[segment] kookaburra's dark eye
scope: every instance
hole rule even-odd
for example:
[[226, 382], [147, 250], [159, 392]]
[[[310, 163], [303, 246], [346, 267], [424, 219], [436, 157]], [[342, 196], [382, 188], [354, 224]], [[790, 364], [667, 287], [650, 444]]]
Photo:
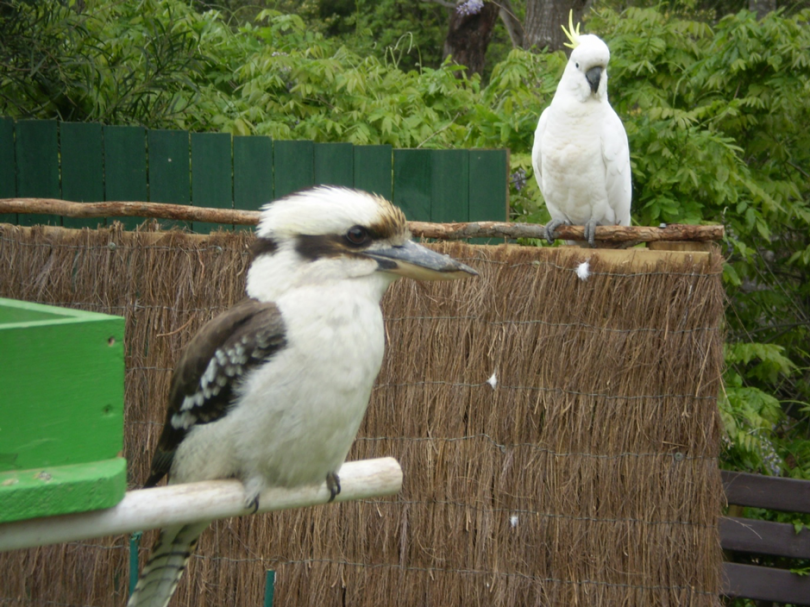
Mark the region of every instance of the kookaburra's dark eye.
[[356, 225], [349, 229], [346, 234], [345, 237], [348, 243], [353, 246], [361, 246], [365, 244], [370, 240], [370, 236], [367, 230], [363, 226]]

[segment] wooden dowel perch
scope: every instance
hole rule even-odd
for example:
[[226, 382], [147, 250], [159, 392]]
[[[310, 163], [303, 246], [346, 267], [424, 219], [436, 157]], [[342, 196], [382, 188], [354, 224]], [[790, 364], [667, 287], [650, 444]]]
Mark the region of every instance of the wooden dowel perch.
[[[210, 520], [248, 514], [244, 506], [245, 495], [242, 483], [236, 480], [222, 480], [161, 487], [128, 492], [120, 503], [113, 508], [83, 513], [54, 516], [0, 524], [0, 551], [5, 551], [121, 534], [201, 520]], [[379, 497], [399, 493], [402, 483], [402, 469], [393, 457], [346, 462], [339, 471], [341, 490], [335, 501], [339, 502]], [[325, 484], [318, 487], [307, 487], [295, 489], [268, 489], [261, 494], [259, 512], [265, 512], [326, 504], [330, 494]]]
[[[36, 213], [85, 218], [97, 218], [123, 216], [242, 225], [257, 225], [260, 212], [210, 208], [162, 203], [140, 202], [113, 202], [79, 203], [53, 199], [31, 198], [0, 199], [0, 213]], [[486, 221], [478, 222], [442, 224], [412, 221], [409, 226], [413, 236], [446, 240], [457, 240], [469, 238], [545, 238], [545, 230], [543, 225]], [[724, 237], [723, 225], [694, 225], [672, 224], [662, 228], [641, 226], [601, 226], [596, 228], [596, 240], [615, 243], [669, 241], [717, 241]], [[584, 240], [584, 228], [580, 226], [560, 226], [557, 230], [557, 238], [571, 240]]]

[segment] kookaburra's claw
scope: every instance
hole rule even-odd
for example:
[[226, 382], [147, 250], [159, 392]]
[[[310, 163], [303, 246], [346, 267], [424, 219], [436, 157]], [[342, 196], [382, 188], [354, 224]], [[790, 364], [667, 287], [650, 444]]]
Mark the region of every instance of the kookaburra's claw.
[[552, 219], [546, 224], [545, 229], [545, 236], [549, 244], [552, 245], [556, 239], [556, 231], [558, 227], [562, 225], [566, 225], [565, 221], [557, 219]]
[[589, 244], [591, 248], [595, 248], [595, 238], [596, 222], [592, 220], [585, 224], [584, 228], [584, 232], [585, 238]]
[[326, 475], [326, 481], [327, 487], [330, 492], [330, 498], [327, 502], [332, 502], [335, 498], [341, 491], [340, 480], [337, 473], [331, 472]]

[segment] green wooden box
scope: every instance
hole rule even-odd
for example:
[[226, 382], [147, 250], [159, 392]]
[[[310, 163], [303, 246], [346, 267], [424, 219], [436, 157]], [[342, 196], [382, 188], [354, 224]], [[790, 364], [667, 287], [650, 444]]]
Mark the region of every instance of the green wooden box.
[[126, 487], [126, 460], [120, 456], [123, 444], [124, 362], [124, 318], [0, 298], [0, 522], [112, 507], [123, 498]]

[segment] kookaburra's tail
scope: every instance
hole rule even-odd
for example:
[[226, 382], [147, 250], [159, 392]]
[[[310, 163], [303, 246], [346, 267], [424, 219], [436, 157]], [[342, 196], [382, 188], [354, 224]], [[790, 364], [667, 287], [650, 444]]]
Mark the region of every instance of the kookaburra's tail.
[[195, 548], [200, 535], [210, 522], [206, 521], [169, 527], [161, 530], [159, 539], [142, 571], [136, 587], [126, 607], [167, 607], [189, 559]]

